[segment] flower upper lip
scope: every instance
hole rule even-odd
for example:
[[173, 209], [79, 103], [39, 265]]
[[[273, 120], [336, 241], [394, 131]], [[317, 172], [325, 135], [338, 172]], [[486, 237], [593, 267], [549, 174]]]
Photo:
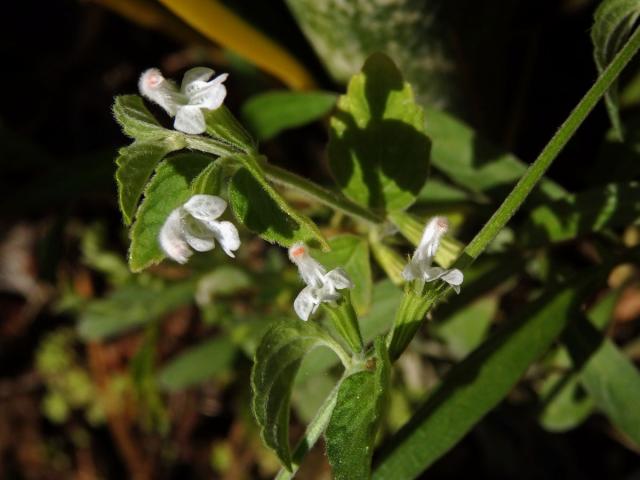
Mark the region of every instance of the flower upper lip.
[[342, 268], [336, 268], [328, 272], [322, 265], [309, 254], [307, 245], [299, 241], [289, 248], [289, 257], [293, 263], [297, 265], [300, 274], [303, 280], [307, 285], [298, 295], [294, 301], [294, 309], [302, 320], [307, 320], [317, 309], [321, 303], [335, 301], [340, 298], [339, 290], [347, 288], [353, 288], [353, 283]]
[[448, 231], [448, 220], [444, 217], [433, 217], [426, 225], [420, 242], [411, 259], [402, 272], [403, 277], [408, 281], [419, 279], [425, 282], [429, 282], [440, 279], [450, 284], [455, 291], [459, 293], [464, 277], [463, 273], [457, 269], [447, 269], [432, 266], [433, 261], [442, 237]]
[[141, 76], [139, 82], [139, 89], [142, 95], [161, 106], [170, 116], [175, 117], [174, 128], [185, 133], [194, 134], [203, 133], [206, 129], [206, 123], [201, 109], [216, 109], [221, 106], [226, 96], [226, 88], [223, 84], [229, 74], [222, 74], [210, 80], [214, 74], [214, 70], [204, 67], [196, 67], [186, 71], [179, 89], [173, 81], [164, 78], [159, 69], [153, 68], [146, 70]]

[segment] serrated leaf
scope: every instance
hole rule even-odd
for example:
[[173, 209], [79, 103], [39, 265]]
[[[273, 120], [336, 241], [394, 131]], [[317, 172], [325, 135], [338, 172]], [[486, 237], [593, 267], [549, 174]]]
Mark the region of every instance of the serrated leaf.
[[249, 153], [256, 151], [256, 144], [254, 140], [225, 105], [221, 105], [218, 109], [204, 111], [207, 134], [215, 138], [221, 139], [225, 142], [243, 152]]
[[283, 464], [289, 469], [291, 468], [291, 455], [289, 443], [289, 408], [292, 388], [296, 374], [304, 356], [314, 349], [321, 346], [331, 346], [333, 342], [326, 332], [312, 322], [304, 322], [297, 320], [283, 320], [274, 323], [264, 335], [256, 351], [251, 377], [253, 395], [252, 406], [264, 443], [275, 451]]
[[124, 133], [129, 137], [140, 140], [154, 140], [165, 136], [171, 132], [163, 128], [145, 106], [141, 97], [137, 95], [123, 95], [115, 98], [113, 109], [114, 116], [122, 128]]
[[191, 195], [190, 185], [194, 179], [211, 161], [210, 157], [196, 153], [181, 153], [162, 162], [145, 190], [145, 197], [138, 211], [135, 222], [130, 232], [131, 240], [129, 255], [129, 264], [132, 271], [137, 272], [161, 261], [165, 256], [158, 243], [158, 236], [161, 228], [171, 211], [185, 202]]
[[169, 361], [158, 373], [158, 379], [161, 387], [168, 391], [178, 391], [201, 383], [218, 375], [230, 369], [238, 350], [234, 343], [229, 338], [223, 337], [209, 340], [188, 349]]
[[119, 205], [125, 222], [128, 226], [132, 222], [145, 186], [159, 162], [167, 155], [175, 149], [175, 144], [162, 141], [147, 142], [135, 142], [131, 145], [120, 149], [118, 158], [116, 160], [117, 169], [115, 175], [118, 188]]
[[192, 182], [191, 189], [192, 194], [200, 194], [219, 195], [222, 185], [224, 173], [223, 164], [225, 158], [220, 158], [205, 167]]
[[[471, 191], [484, 194], [492, 199], [501, 201], [525, 172], [528, 166], [512, 154], [499, 150], [480, 137], [473, 129], [453, 116], [437, 109], [426, 107], [425, 112], [425, 129], [432, 141], [431, 165], [456, 183], [467, 188]], [[548, 179], [542, 179], [539, 187], [541, 194], [536, 197], [544, 199], [555, 199], [563, 197], [567, 192], [561, 187]]]
[[287, 247], [298, 241], [308, 241], [317, 238], [314, 233], [289, 215], [264, 188], [264, 184], [260, 183], [246, 168], [240, 168], [233, 176], [229, 185], [229, 201], [236, 218], [252, 231], [267, 241]]
[[528, 222], [524, 225], [524, 234], [528, 244], [538, 245], [550, 242], [567, 241], [592, 232], [602, 231], [603, 229], [627, 225], [636, 221], [640, 218], [640, 184], [633, 182], [621, 184], [611, 184], [593, 189], [576, 195], [571, 195], [554, 202], [540, 205], [531, 211]]
[[[640, 0], [605, 0], [599, 6], [594, 15], [594, 23], [590, 33], [594, 49], [594, 57], [599, 73], [602, 73], [630, 36], [640, 16]], [[623, 128], [619, 112], [619, 94], [616, 80], [604, 96], [609, 116], [617, 139], [622, 140], [623, 136]]]
[[606, 275], [606, 270], [594, 271], [570, 282], [563, 288], [556, 287], [522, 310], [520, 314], [499, 330], [447, 374], [438, 388], [433, 392], [405, 426], [388, 443], [389, 447], [372, 478], [377, 479], [414, 478], [449, 450], [478, 422], [501, 401], [530, 365], [546, 351], [560, 334], [579, 307], [580, 302], [593, 283]]
[[375, 364], [372, 369], [361, 371], [347, 377], [340, 385], [337, 400], [325, 433], [327, 454], [335, 480], [369, 480], [371, 470], [371, 463], [376, 435], [385, 404], [389, 386], [390, 361], [386, 348], [384, 337], [378, 337], [375, 342], [375, 356], [368, 361]]
[[337, 97], [335, 93], [319, 91], [300, 92], [284, 91], [272, 91], [253, 96], [246, 101], [242, 107], [242, 116], [250, 130], [256, 135], [259, 140], [269, 140], [285, 130], [298, 127], [319, 119], [328, 113], [335, 105]]
[[337, 111], [331, 119], [330, 139], [328, 149], [331, 169], [338, 184], [345, 194], [355, 201], [371, 208], [383, 211], [404, 209], [411, 205], [427, 180], [431, 142], [424, 132], [424, 115], [422, 109], [415, 103], [410, 84], [403, 81], [401, 73], [389, 58], [382, 54], [373, 54], [366, 62], [361, 72], [353, 77], [349, 83], [347, 93], [339, 98]]
[[158, 286], [128, 285], [116, 290], [104, 299], [90, 302], [80, 317], [78, 325], [78, 330], [81, 337], [86, 340], [100, 340], [120, 334], [155, 320], [164, 314], [178, 307], [191, 302], [195, 291], [195, 282], [183, 282], [174, 285]]
[[329, 243], [331, 250], [327, 252], [323, 252], [316, 250], [312, 253], [314, 257], [329, 270], [339, 267], [343, 267], [350, 277], [355, 286], [351, 291], [351, 299], [355, 308], [359, 315], [363, 315], [368, 310], [371, 300], [372, 282], [372, 278], [368, 244], [366, 240], [360, 237], [353, 235], [343, 235], [330, 238]]

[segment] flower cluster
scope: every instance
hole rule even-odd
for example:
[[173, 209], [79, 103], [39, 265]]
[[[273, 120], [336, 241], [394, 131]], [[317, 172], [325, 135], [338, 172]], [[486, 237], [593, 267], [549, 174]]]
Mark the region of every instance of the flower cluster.
[[[213, 195], [197, 194], [169, 214], [162, 227], [159, 236], [160, 246], [168, 257], [182, 264], [187, 262], [193, 251], [204, 252], [214, 249], [216, 240], [228, 256], [235, 257], [234, 253], [241, 246], [237, 229], [231, 222], [218, 220], [225, 210], [227, 205], [224, 199]], [[174, 129], [190, 134], [201, 134], [207, 129], [202, 109], [215, 109], [221, 106], [226, 96], [226, 89], [223, 83], [227, 77], [227, 73], [211, 79], [215, 71], [208, 68], [198, 67], [185, 72], [180, 88], [170, 80], [165, 79], [158, 69], [152, 68], [142, 74], [139, 81], [139, 88], [142, 95], [161, 106], [170, 116], [175, 117]], [[342, 267], [329, 271], [310, 255], [308, 247], [300, 242], [289, 247], [289, 258], [298, 268], [301, 277], [306, 285], [294, 300], [294, 310], [302, 320], [307, 321], [322, 303], [334, 303], [341, 299], [341, 290], [354, 288], [354, 284]], [[428, 283], [438, 279], [448, 282], [457, 293], [463, 281], [463, 273], [457, 269], [445, 269], [432, 265], [440, 240], [449, 228], [445, 217], [435, 217], [427, 223], [421, 241], [402, 273], [406, 281], [418, 280]]]
[[327, 272], [325, 268], [309, 254], [308, 248], [302, 241], [292, 245], [289, 249], [289, 258], [298, 268], [301, 277], [306, 284], [294, 301], [294, 310], [301, 319], [306, 321], [317, 309], [322, 302], [334, 302], [339, 300], [341, 294], [337, 290], [351, 289], [354, 285], [346, 273], [342, 268], [337, 268]]
[[216, 239], [226, 254], [231, 257], [235, 257], [233, 252], [239, 248], [240, 244], [239, 234], [235, 226], [230, 221], [217, 221], [226, 208], [227, 204], [221, 197], [199, 194], [193, 196], [185, 203], [171, 212], [160, 231], [159, 242], [166, 255], [182, 265], [187, 262], [192, 253], [191, 249], [201, 252], [213, 250]]
[[223, 74], [209, 80], [215, 72], [211, 69], [200, 66], [189, 70], [185, 73], [179, 89], [171, 80], [165, 79], [160, 71], [155, 68], [148, 69], [141, 76], [139, 82], [139, 89], [142, 95], [161, 106], [171, 117], [175, 117], [174, 128], [182, 132], [190, 134], [202, 134], [206, 129], [205, 119], [201, 109], [213, 110], [221, 106], [226, 96], [226, 89], [223, 83], [229, 75]]
[[420, 280], [426, 282], [431, 282], [440, 279], [451, 285], [454, 290], [459, 293], [464, 277], [462, 272], [457, 269], [446, 269], [432, 266], [433, 261], [442, 237], [448, 231], [448, 220], [444, 217], [434, 217], [427, 223], [421, 239], [411, 259], [402, 272], [403, 278], [408, 281], [415, 280]]

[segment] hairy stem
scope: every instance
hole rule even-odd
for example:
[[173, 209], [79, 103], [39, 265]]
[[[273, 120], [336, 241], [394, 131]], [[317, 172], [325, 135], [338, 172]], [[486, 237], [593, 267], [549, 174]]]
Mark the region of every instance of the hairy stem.
[[464, 268], [474, 261], [507, 223], [519, 208], [570, 139], [597, 103], [612, 84], [640, 47], [640, 28], [636, 30], [627, 42], [570, 114], [536, 159], [530, 166], [511, 192], [480, 231], [467, 246], [454, 266], [458, 268]]
[[314, 445], [326, 427], [330, 419], [335, 406], [340, 385], [340, 381], [330, 393], [321, 406], [313, 419], [307, 427], [305, 434], [298, 444], [292, 456], [292, 472], [282, 468], [274, 479], [279, 480], [288, 480], [293, 478], [305, 456]]
[[369, 223], [381, 223], [384, 218], [353, 202], [340, 193], [325, 188], [315, 183], [284, 169], [265, 162], [261, 165], [268, 179], [280, 185], [294, 189], [319, 202], [332, 208]]

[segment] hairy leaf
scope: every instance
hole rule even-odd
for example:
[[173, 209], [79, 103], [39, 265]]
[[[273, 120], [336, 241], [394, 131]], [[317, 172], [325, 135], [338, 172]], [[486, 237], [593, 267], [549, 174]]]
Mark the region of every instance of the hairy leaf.
[[240, 168], [233, 176], [229, 185], [229, 201], [235, 215], [248, 229], [256, 233], [269, 242], [274, 242], [286, 247], [298, 241], [308, 241], [317, 238], [315, 231], [311, 231], [306, 224], [302, 224], [286, 212], [272, 195], [278, 195], [278, 199], [285, 202], [271, 186], [269, 193], [265, 190], [264, 185], [259, 181], [245, 168]]
[[137, 95], [123, 95], [115, 98], [113, 109], [114, 116], [123, 129], [124, 133], [129, 137], [140, 140], [154, 140], [164, 137], [170, 132], [162, 127], [148, 110], [145, 105], [141, 97]]
[[256, 351], [251, 377], [251, 382], [253, 394], [252, 407], [265, 444], [274, 450], [284, 465], [289, 469], [291, 468], [291, 455], [289, 443], [289, 406], [294, 379], [304, 356], [314, 349], [323, 345], [333, 348], [334, 342], [325, 331], [312, 322], [305, 322], [298, 320], [281, 320], [273, 323], [263, 337]]
[[371, 470], [371, 463], [376, 435], [387, 397], [389, 386], [390, 361], [386, 348], [384, 337], [378, 337], [375, 342], [375, 356], [367, 361], [373, 364], [371, 368], [349, 376], [340, 384], [337, 400], [325, 434], [327, 453], [335, 480], [369, 480]]
[[205, 111], [206, 131], [208, 135], [222, 140], [240, 151], [248, 153], [255, 151], [256, 147], [255, 141], [225, 105], [221, 105], [218, 109]]
[[333, 108], [336, 102], [336, 94], [322, 91], [295, 92], [287, 91], [272, 91], [253, 96], [246, 101], [242, 108], [242, 115], [250, 130], [256, 135], [259, 140], [269, 140], [285, 130], [305, 125], [321, 118]]
[[227, 158], [221, 158], [216, 161], [209, 164], [194, 179], [191, 184], [191, 190], [192, 194], [200, 194], [219, 195], [222, 187], [224, 172], [224, 161]]
[[131, 145], [120, 149], [118, 158], [116, 160], [117, 167], [116, 178], [118, 189], [119, 205], [125, 222], [128, 226], [132, 222], [145, 186], [160, 161], [177, 147], [174, 143], [159, 140], [155, 141], [135, 142]]
[[129, 264], [131, 269], [136, 272], [160, 262], [165, 256], [158, 243], [158, 236], [163, 224], [171, 212], [186, 201], [191, 195], [190, 185], [193, 180], [210, 162], [211, 158], [201, 154], [193, 153], [181, 153], [161, 163], [145, 191], [145, 197], [138, 211], [136, 220], [130, 232], [131, 240], [129, 255]]
[[328, 150], [331, 169], [338, 184], [346, 195], [355, 201], [374, 209], [383, 211], [405, 209], [413, 203], [427, 180], [431, 142], [424, 132], [424, 115], [422, 110], [415, 102], [410, 85], [403, 80], [401, 74], [391, 60], [383, 54], [374, 54], [366, 61], [361, 72], [351, 79], [346, 95], [340, 97], [337, 110], [331, 120], [330, 139]]
[[353, 235], [340, 235], [330, 239], [329, 244], [332, 250], [328, 252], [314, 251], [313, 256], [329, 270], [334, 268], [341, 267], [345, 269], [354, 284], [354, 288], [351, 291], [351, 299], [356, 310], [360, 315], [364, 314], [368, 309], [371, 301], [372, 277], [368, 244], [366, 240], [360, 237]]
[[212, 339], [190, 348], [169, 361], [158, 373], [158, 379], [162, 388], [168, 391], [175, 391], [184, 389], [203, 382], [229, 370], [237, 352], [237, 348], [229, 338], [223, 337]]
[[389, 447], [373, 477], [377, 479], [414, 478], [454, 446], [487, 413], [499, 403], [523, 374], [529, 365], [543, 354], [560, 334], [577, 308], [586, 290], [594, 280], [605, 273], [599, 270], [589, 275], [583, 275], [580, 281], [575, 281], [560, 289], [556, 288], [541, 297], [487, 340], [447, 374], [439, 387], [431, 394], [406, 425], [388, 443]]
[[[599, 6], [594, 15], [594, 23], [590, 33], [594, 49], [594, 59], [600, 74], [605, 69], [627, 40], [636, 25], [640, 12], [640, 0], [604, 0]], [[609, 116], [616, 136], [620, 141], [623, 137], [623, 128], [619, 112], [619, 93], [616, 81], [605, 95], [605, 100]]]

